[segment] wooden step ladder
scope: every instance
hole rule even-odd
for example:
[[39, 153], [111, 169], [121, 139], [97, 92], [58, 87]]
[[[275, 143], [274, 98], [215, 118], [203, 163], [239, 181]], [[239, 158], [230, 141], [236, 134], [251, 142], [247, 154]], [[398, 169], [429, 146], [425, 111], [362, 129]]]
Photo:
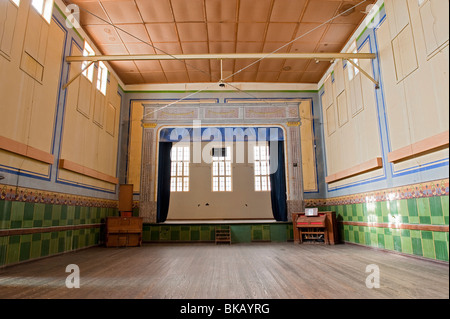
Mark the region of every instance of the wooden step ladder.
[[226, 243], [231, 244], [231, 231], [229, 226], [221, 226], [215, 228], [215, 243], [217, 244], [222, 243]]

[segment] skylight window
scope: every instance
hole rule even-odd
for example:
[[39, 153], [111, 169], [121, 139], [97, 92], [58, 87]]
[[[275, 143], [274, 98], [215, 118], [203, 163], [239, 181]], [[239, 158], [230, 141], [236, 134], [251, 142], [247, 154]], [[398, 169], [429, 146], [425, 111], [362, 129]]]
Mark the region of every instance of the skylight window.
[[[50, 23], [52, 15], [53, 7], [53, 0], [32, 0], [32, 5], [37, 12], [49, 23]], [[19, 0], [13, 0], [14, 3], [18, 4]]]
[[106, 95], [107, 82], [108, 70], [103, 62], [100, 61], [99, 64], [98, 74], [97, 83], [97, 89], [104, 95]]
[[[90, 63], [86, 61], [85, 60], [82, 64], [82, 69], [84, 70], [82, 74], [91, 82], [93, 81], [94, 69], [94, 64], [91, 64], [86, 70], [86, 66]], [[84, 45], [83, 56], [93, 56], [96, 54], [95, 53], [91, 46], [85, 40]]]

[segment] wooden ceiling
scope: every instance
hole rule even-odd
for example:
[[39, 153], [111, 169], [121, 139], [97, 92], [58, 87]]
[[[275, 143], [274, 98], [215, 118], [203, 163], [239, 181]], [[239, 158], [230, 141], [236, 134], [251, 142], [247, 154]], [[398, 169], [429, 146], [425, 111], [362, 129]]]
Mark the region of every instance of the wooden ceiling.
[[[270, 53], [310, 31], [307, 35], [281, 49], [276, 53], [313, 53], [317, 52], [332, 53], [340, 52], [348, 40], [365, 17], [365, 10], [374, 0], [367, 1], [350, 12], [322, 26], [321, 25], [361, 1], [321, 0], [73, 0], [64, 2], [77, 4], [81, 9], [81, 24], [83, 28], [104, 55], [153, 54], [204, 54], [227, 53]], [[130, 84], [218, 82], [221, 78], [220, 60], [170, 60], [168, 61], [119, 61], [110, 63], [123, 82]], [[267, 59], [259, 62], [228, 79], [228, 82], [317, 83], [331, 64], [327, 61]], [[223, 60], [223, 79], [256, 61], [251, 59]]]

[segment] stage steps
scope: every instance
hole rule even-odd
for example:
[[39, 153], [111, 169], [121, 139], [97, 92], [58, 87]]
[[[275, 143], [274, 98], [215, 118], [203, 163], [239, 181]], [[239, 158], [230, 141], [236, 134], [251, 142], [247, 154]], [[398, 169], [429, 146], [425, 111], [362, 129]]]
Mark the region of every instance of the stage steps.
[[231, 244], [231, 230], [229, 226], [221, 226], [215, 228], [215, 243], [217, 244], [222, 243], [226, 243]]

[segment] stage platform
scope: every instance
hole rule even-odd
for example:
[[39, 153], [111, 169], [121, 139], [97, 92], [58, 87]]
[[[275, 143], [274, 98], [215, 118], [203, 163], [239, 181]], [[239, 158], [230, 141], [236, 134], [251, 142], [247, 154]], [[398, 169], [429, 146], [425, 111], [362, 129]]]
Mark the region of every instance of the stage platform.
[[[167, 220], [161, 225], [170, 224], [179, 224], [177, 225], [186, 224], [192, 225], [215, 224], [259, 224], [274, 223], [278, 223], [276, 220], [272, 219], [249, 219], [235, 220], [237, 219], [229, 220], [225, 220], [221, 219], [223, 220]], [[281, 222], [284, 223], [286, 222]]]
[[259, 219], [255, 220], [168, 220], [163, 223], [155, 224], [144, 224], [143, 229], [143, 243], [215, 243], [215, 237], [216, 229], [230, 229], [231, 237], [231, 243], [268, 242], [286, 242], [293, 241], [293, 228], [291, 222], [278, 222], [273, 219]]

